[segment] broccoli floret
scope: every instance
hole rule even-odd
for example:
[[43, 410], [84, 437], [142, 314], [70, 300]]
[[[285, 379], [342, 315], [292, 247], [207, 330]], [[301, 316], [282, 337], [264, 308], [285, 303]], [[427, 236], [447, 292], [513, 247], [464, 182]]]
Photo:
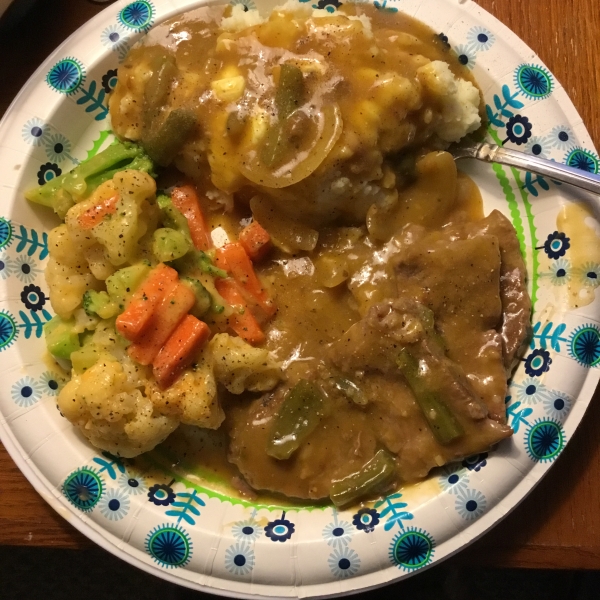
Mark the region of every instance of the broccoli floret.
[[207, 252], [196, 250], [191, 250], [181, 258], [174, 261], [172, 265], [177, 271], [186, 273], [195, 269], [199, 268], [202, 272], [214, 277], [224, 278], [228, 277], [228, 273], [224, 270], [214, 265], [214, 249]]
[[118, 307], [111, 299], [106, 291], [87, 290], [82, 299], [84, 311], [90, 316], [97, 315], [105, 320], [116, 315], [118, 311]]
[[213, 256], [211, 251], [207, 252], [199, 251], [197, 253], [197, 259], [200, 269], [204, 272], [215, 277], [226, 278], [228, 275], [226, 271], [218, 267], [213, 264]]
[[126, 169], [134, 169], [146, 172], [155, 177], [153, 162], [139, 145], [128, 142], [117, 142], [91, 158], [81, 163], [71, 171], [53, 179], [41, 186], [30, 190], [25, 193], [25, 197], [31, 201], [52, 208], [62, 219], [72, 205], [88, 197], [100, 184], [110, 179], [117, 173]]
[[164, 226], [177, 230], [184, 235], [189, 242], [192, 242], [188, 224], [185, 217], [173, 204], [171, 197], [164, 193], [157, 193], [156, 203], [160, 210], [162, 215], [161, 219]]
[[185, 277], [180, 280], [181, 282], [192, 290], [195, 296], [196, 300], [194, 305], [190, 311], [196, 317], [200, 318], [210, 310], [213, 303], [212, 297], [210, 293], [198, 279], [189, 277]]

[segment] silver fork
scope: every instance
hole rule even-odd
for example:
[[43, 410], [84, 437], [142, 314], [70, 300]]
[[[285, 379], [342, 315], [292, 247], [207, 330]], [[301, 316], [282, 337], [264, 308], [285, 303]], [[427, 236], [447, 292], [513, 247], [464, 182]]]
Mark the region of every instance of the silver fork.
[[455, 146], [449, 149], [455, 160], [467, 158], [474, 158], [486, 162], [503, 164], [544, 176], [554, 180], [569, 184], [596, 194], [600, 195], [600, 176], [569, 166], [514, 150], [487, 143], [478, 143], [473, 145]]

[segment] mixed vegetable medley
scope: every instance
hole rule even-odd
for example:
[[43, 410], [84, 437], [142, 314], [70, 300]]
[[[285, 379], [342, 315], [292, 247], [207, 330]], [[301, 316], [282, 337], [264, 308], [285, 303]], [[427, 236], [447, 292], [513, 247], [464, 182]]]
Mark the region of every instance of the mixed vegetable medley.
[[27, 193], [28, 200], [52, 208], [62, 222], [50, 232], [46, 276], [55, 317], [44, 328], [49, 352], [72, 372], [58, 397], [58, 408], [94, 446], [123, 457], [133, 457], [153, 449], [181, 425], [226, 436], [225, 454], [240, 493], [270, 492], [345, 506], [425, 476], [433, 468], [487, 448], [512, 434], [503, 409], [506, 383], [529, 333], [530, 309], [525, 268], [512, 224], [496, 211], [484, 218], [479, 190], [443, 149], [481, 127], [479, 89], [441, 39], [419, 21], [366, 6], [345, 6], [333, 14], [288, 2], [266, 18], [238, 7], [203, 8], [172, 19], [152, 30], [124, 61], [109, 107], [117, 141], [76, 168]]

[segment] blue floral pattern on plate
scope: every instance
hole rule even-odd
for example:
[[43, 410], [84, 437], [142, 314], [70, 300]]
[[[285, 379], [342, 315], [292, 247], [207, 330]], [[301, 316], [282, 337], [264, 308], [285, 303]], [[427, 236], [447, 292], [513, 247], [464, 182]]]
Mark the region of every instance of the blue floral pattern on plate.
[[166, 568], [185, 567], [191, 558], [192, 550], [192, 543], [189, 534], [178, 526], [160, 525], [153, 529], [148, 535], [146, 541], [146, 549], [148, 553], [154, 560], [159, 565]]
[[433, 539], [430, 534], [421, 529], [414, 528], [410, 528], [405, 531], [397, 534], [392, 541], [389, 552], [390, 562], [402, 569], [410, 572], [427, 566], [432, 560], [435, 544]]
[[245, 576], [252, 572], [255, 562], [255, 553], [247, 543], [239, 542], [226, 549], [225, 560], [225, 568], [231, 573], [237, 576]]

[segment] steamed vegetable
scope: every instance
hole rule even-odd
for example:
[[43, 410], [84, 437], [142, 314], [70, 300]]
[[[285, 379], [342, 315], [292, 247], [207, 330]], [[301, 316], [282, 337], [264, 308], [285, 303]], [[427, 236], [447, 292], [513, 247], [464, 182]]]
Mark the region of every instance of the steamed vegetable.
[[164, 226], [177, 230], [191, 242], [192, 240], [187, 220], [184, 216], [174, 205], [170, 196], [163, 193], [157, 195], [156, 203], [160, 210], [162, 222]]
[[116, 194], [102, 200], [97, 204], [88, 209], [79, 216], [79, 224], [82, 229], [91, 229], [101, 222], [103, 218], [116, 212], [119, 199], [119, 195]]
[[71, 353], [70, 358], [73, 370], [78, 374], [81, 374], [94, 365], [98, 360], [101, 354], [101, 350], [97, 345], [90, 341], [91, 342], [86, 343], [79, 349]]
[[211, 332], [207, 324], [191, 315], [187, 315], [179, 324], [168, 339], [153, 362], [153, 373], [157, 381], [162, 388], [169, 387], [177, 378], [184, 369], [191, 364], [198, 353], [207, 341]]
[[240, 243], [230, 243], [216, 250], [216, 262], [219, 267], [231, 274], [246, 297], [250, 297], [253, 301], [257, 303], [267, 316], [272, 316], [277, 310], [275, 305], [266, 292], [263, 287], [255, 272], [251, 261], [243, 247]]
[[166, 262], [175, 260], [182, 257], [189, 251], [191, 246], [184, 234], [175, 229], [166, 227], [157, 229], [153, 232], [152, 254], [161, 262]]
[[79, 337], [75, 329], [75, 324], [74, 319], [64, 320], [57, 315], [43, 326], [46, 344], [49, 352], [57, 358], [69, 360], [71, 354], [80, 348], [80, 342]]
[[133, 295], [124, 312], [117, 317], [116, 324], [117, 331], [125, 338], [131, 341], [135, 341], [142, 335], [149, 324], [156, 309], [163, 298], [177, 284], [178, 276], [177, 271], [161, 263], [153, 270]]
[[198, 250], [205, 251], [213, 247], [210, 231], [201, 207], [199, 198], [195, 188], [189, 184], [172, 189], [171, 198], [174, 207], [185, 217], [194, 246]]
[[254, 220], [241, 231], [239, 235], [239, 242], [253, 262], [263, 260], [272, 248], [271, 238], [269, 234], [258, 222]]
[[213, 255], [201, 251], [194, 253], [195, 261], [200, 268], [203, 272], [214, 277], [225, 278], [228, 276], [226, 271], [214, 265], [213, 260]]
[[439, 443], [446, 445], [451, 443], [459, 438], [464, 434], [464, 430], [460, 423], [443, 399], [436, 381], [436, 375], [426, 365], [421, 369], [418, 358], [407, 349], [403, 349], [398, 356], [397, 364], [412, 390], [416, 400], [435, 437]]
[[143, 365], [148, 365], [152, 363], [165, 343], [193, 306], [195, 301], [195, 297], [192, 291], [186, 286], [178, 281], [168, 287], [166, 292], [152, 312], [150, 317], [141, 334], [129, 345], [127, 350], [130, 357], [137, 362]]
[[245, 302], [238, 284], [231, 278], [217, 279], [214, 284], [221, 297], [234, 309], [227, 320], [229, 327], [243, 339], [250, 344], [259, 344], [263, 342], [265, 337], [258, 323]]
[[181, 280], [183, 284], [190, 288], [195, 297], [195, 302], [190, 312], [197, 317], [201, 317], [209, 311], [213, 302], [211, 294], [198, 279], [190, 277], [186, 277]]
[[71, 171], [56, 177], [43, 185], [32, 189], [25, 193], [25, 197], [31, 201], [52, 208], [62, 219], [72, 205], [90, 196], [95, 189], [102, 183], [112, 178], [117, 172], [127, 169], [141, 170], [154, 176], [154, 165], [152, 161], [139, 145], [128, 142], [117, 142], [88, 160], [84, 161]]
[[395, 473], [395, 464], [391, 456], [384, 450], [379, 450], [372, 459], [367, 462], [359, 471], [339, 480], [333, 481], [331, 488], [330, 497], [335, 506], [339, 508], [346, 506], [353, 503], [366, 495], [381, 491], [384, 486], [392, 481]]
[[156, 130], [144, 135], [143, 144], [146, 151], [151, 158], [160, 166], [168, 166], [198, 125], [197, 119], [193, 111], [183, 108], [176, 108], [170, 112], [166, 119]]
[[105, 282], [108, 293], [111, 299], [117, 304], [120, 311], [124, 309], [129, 300], [149, 274], [151, 270], [149, 262], [144, 261], [133, 265], [119, 269], [107, 278]]
[[288, 459], [319, 424], [324, 414], [324, 399], [321, 391], [313, 382], [303, 379], [287, 392], [271, 430], [266, 451], [268, 455], [280, 460]]
[[114, 302], [106, 291], [87, 290], [83, 297], [82, 305], [85, 312], [91, 316], [95, 314], [104, 319], [108, 319], [116, 315], [119, 309], [117, 304]]

